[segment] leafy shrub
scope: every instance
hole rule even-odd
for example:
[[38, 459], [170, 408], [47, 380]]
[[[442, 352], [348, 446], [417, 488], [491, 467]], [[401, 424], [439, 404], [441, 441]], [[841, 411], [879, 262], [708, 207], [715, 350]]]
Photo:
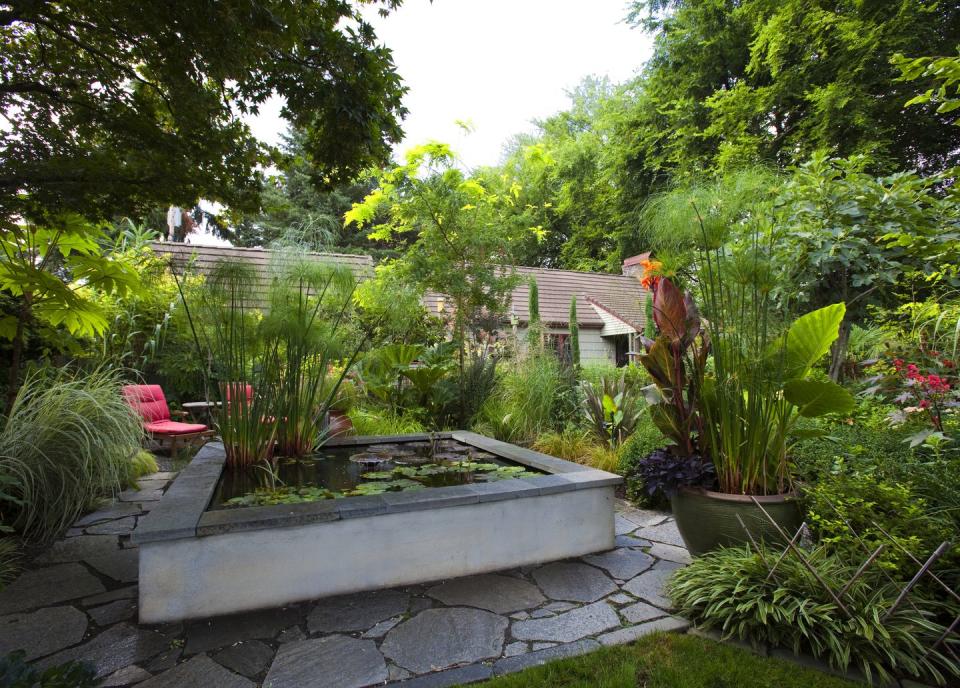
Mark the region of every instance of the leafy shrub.
[[[960, 674], [960, 669], [942, 649], [928, 651], [946, 629], [934, 620], [941, 607], [937, 602], [913, 595], [910, 604], [901, 604], [890, 617], [886, 616], [903, 586], [868, 575], [861, 577], [847, 589], [842, 600], [850, 615], [846, 616], [817, 578], [793, 555], [783, 558], [771, 580], [767, 563], [776, 559], [778, 552], [757, 553], [748, 549], [728, 548], [705, 554], [675, 573], [670, 586], [671, 596], [680, 614], [708, 628], [719, 628], [726, 637], [734, 637], [808, 652], [842, 670], [854, 664], [866, 674], [888, 680], [891, 671], [939, 683]], [[806, 553], [817, 575], [834, 591], [840, 591], [853, 577], [860, 561], [832, 555], [822, 547]], [[947, 641], [956, 649], [960, 644], [954, 637]]]
[[425, 428], [419, 420], [408, 414], [397, 413], [384, 408], [364, 406], [355, 406], [347, 414], [353, 424], [355, 435], [389, 435], [419, 433], [425, 432]]
[[60, 665], [41, 670], [30, 665], [25, 661], [25, 651], [19, 650], [0, 659], [0, 686], [7, 688], [94, 688], [102, 683], [96, 679], [96, 672], [93, 666], [87, 663], [73, 661]]
[[[904, 549], [923, 561], [943, 542], [956, 538], [947, 519], [931, 517], [925, 500], [915, 495], [908, 484], [884, 481], [869, 473], [842, 473], [821, 478], [817, 483], [806, 486], [803, 492], [808, 524], [816, 538], [831, 551], [853, 559], [862, 558], [882, 543], [886, 546], [876, 562], [892, 572], [911, 570], [912, 564]], [[953, 555], [941, 560], [939, 567], [956, 560], [960, 549], [955, 547]], [[883, 530], [895, 539], [897, 546], [893, 546]]]
[[647, 506], [663, 506], [664, 502], [660, 500], [650, 500], [643, 488], [643, 483], [637, 469], [640, 461], [650, 455], [653, 451], [664, 447], [666, 442], [662, 434], [653, 422], [648, 412], [644, 412], [640, 416], [632, 434], [620, 447], [618, 451], [618, 466], [617, 471], [625, 477], [627, 497], [631, 500]]
[[847, 470], [875, 470], [886, 476], [888, 467], [909, 464], [912, 460], [912, 452], [906, 440], [909, 432], [904, 433], [889, 427], [889, 423], [884, 417], [886, 406], [877, 404], [861, 403], [854, 418], [840, 422], [820, 419], [804, 421], [798, 424], [798, 435], [803, 438], [793, 444], [790, 450], [790, 457], [798, 477], [803, 480], [815, 480], [823, 476]]
[[53, 537], [104, 496], [121, 489], [129, 475], [132, 455], [138, 450], [143, 437], [141, 420], [121, 397], [122, 380], [117, 372], [102, 371], [86, 374], [40, 370], [29, 375], [20, 390], [0, 431], [0, 475], [9, 476], [13, 482], [12, 491], [21, 504], [11, 507], [8, 521], [27, 537], [44, 540]]

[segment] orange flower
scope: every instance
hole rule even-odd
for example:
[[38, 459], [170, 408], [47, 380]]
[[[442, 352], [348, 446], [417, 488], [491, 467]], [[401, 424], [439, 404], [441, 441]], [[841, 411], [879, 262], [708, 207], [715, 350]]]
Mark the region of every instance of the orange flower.
[[660, 279], [659, 275], [655, 274], [662, 266], [662, 262], [645, 258], [639, 262], [643, 269], [643, 273], [639, 283], [646, 289], [655, 289]]

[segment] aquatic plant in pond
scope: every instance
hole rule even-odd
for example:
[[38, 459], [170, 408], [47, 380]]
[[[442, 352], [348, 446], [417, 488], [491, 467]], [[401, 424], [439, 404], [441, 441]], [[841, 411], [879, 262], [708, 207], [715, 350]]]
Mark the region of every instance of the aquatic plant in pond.
[[[450, 445], [440, 441], [417, 443], [416, 452], [401, 445], [371, 445], [359, 451], [357, 447], [331, 452], [321, 456], [303, 459], [289, 459], [274, 461], [272, 470], [246, 474], [247, 480], [239, 479], [235, 472], [220, 482], [218, 503], [224, 507], [252, 506], [299, 503], [466, 484], [537, 476], [538, 472], [521, 465], [509, 465], [484, 452], [470, 452], [464, 447], [454, 451]], [[374, 451], [384, 447], [390, 451]], [[484, 459], [474, 461], [471, 456]]]

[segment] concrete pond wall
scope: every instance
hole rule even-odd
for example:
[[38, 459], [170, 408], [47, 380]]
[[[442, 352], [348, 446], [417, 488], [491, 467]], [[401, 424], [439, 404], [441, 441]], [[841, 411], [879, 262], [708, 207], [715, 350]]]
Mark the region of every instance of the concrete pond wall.
[[[221, 443], [206, 444], [133, 534], [140, 549], [139, 610], [141, 623], [162, 623], [278, 606], [327, 596], [438, 580], [561, 559], [611, 549], [614, 544], [614, 490], [622, 478], [465, 431], [441, 435], [546, 473], [540, 476], [290, 505], [264, 506], [206, 511], [226, 461]], [[423, 440], [425, 435], [347, 438], [327, 444], [340, 446]]]

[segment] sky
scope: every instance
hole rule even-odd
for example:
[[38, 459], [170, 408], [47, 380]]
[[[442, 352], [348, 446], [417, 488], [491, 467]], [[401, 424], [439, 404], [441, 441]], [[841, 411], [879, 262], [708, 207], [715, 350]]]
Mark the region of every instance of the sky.
[[[383, 19], [373, 11], [368, 15], [381, 42], [392, 49], [399, 74], [409, 90], [403, 102], [410, 112], [403, 124], [406, 137], [394, 153], [400, 155], [406, 148], [434, 139], [453, 144], [467, 167], [498, 164], [505, 144], [516, 133], [534, 130], [531, 123], [568, 107], [567, 93], [588, 75], [606, 76], [615, 82], [627, 80], [637, 72], [652, 53], [652, 37], [624, 23], [628, 8], [624, 0], [439, 0], [407, 0], [401, 8]], [[274, 100], [250, 124], [256, 136], [269, 143], [278, 144], [286, 123], [279, 117], [280, 103]], [[466, 135], [455, 121], [470, 121], [475, 130]]]
[[[569, 106], [568, 93], [586, 76], [605, 76], [614, 82], [625, 81], [635, 74], [652, 54], [652, 37], [623, 22], [629, 8], [624, 0], [433, 0], [406, 0], [400, 9], [383, 19], [373, 11], [368, 15], [381, 42], [393, 50], [397, 70], [409, 90], [403, 102], [410, 112], [403, 123], [405, 139], [393, 152], [397, 158], [408, 148], [432, 139], [452, 144], [467, 169], [499, 163], [506, 143], [517, 133], [534, 131], [534, 120], [545, 118]], [[275, 146], [287, 127], [279, 115], [281, 102], [273, 98], [249, 123], [255, 136]], [[467, 134], [456, 121], [470, 121], [473, 131]]]

